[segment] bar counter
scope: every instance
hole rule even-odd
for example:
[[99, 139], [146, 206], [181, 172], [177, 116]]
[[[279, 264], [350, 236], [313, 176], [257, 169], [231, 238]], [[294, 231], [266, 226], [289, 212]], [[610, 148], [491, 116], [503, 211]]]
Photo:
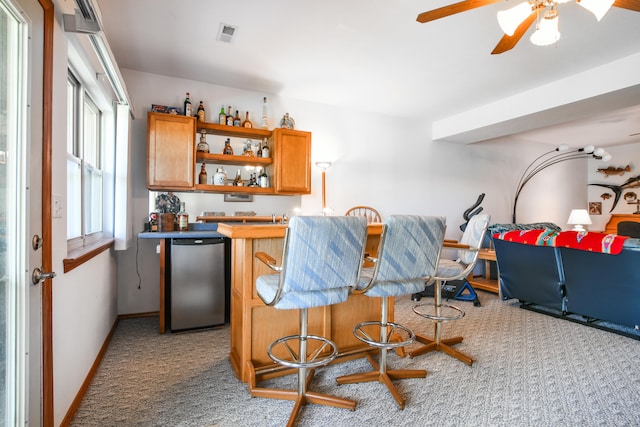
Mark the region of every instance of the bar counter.
[[[266, 350], [269, 344], [279, 338], [299, 333], [299, 310], [279, 310], [265, 305], [258, 296], [255, 287], [256, 277], [274, 272], [255, 258], [256, 252], [267, 252], [281, 264], [286, 224], [257, 224], [219, 223], [217, 232], [231, 239], [231, 296], [230, 337], [231, 341], [230, 360], [237, 377], [244, 382], [248, 381], [249, 369], [246, 362], [251, 361], [259, 376], [259, 370], [275, 366], [273, 361], [268, 357]], [[357, 323], [368, 320], [379, 320], [381, 315], [381, 299], [368, 297], [363, 295], [351, 295], [348, 300], [342, 303], [324, 307], [319, 307], [309, 310], [309, 333], [327, 337], [335, 342], [340, 352], [339, 360], [343, 361], [361, 356], [371, 348], [354, 337], [352, 330]], [[369, 224], [369, 229], [366, 252], [372, 256], [376, 255], [383, 224]], [[393, 299], [389, 301], [389, 320], [393, 321]]]

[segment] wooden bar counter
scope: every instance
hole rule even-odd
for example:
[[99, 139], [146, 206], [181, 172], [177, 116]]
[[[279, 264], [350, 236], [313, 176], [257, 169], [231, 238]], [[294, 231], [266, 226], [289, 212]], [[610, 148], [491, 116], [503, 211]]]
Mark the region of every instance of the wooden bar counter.
[[[246, 383], [248, 379], [247, 361], [251, 361], [257, 370], [275, 366], [266, 351], [269, 344], [279, 338], [299, 333], [299, 310], [279, 310], [265, 305], [256, 293], [255, 285], [257, 276], [274, 273], [254, 257], [257, 252], [267, 252], [281, 264], [286, 225], [278, 224], [255, 224], [219, 223], [217, 232], [232, 239], [231, 254], [231, 279], [230, 314], [231, 341], [230, 360], [237, 377]], [[347, 301], [338, 304], [309, 310], [309, 333], [326, 337], [334, 341], [339, 349], [341, 361], [359, 357], [371, 348], [355, 338], [352, 331], [355, 324], [367, 320], [380, 320], [381, 298], [373, 298], [362, 295], [351, 295]], [[370, 224], [366, 252], [372, 256], [376, 254], [382, 228], [382, 224]], [[393, 302], [391, 299], [389, 320], [393, 321]]]

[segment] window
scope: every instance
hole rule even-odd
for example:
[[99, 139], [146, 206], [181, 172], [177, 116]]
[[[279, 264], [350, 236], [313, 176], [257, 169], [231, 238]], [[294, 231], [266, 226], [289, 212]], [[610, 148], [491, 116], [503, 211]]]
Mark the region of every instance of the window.
[[102, 237], [103, 187], [102, 154], [102, 112], [93, 101], [73, 72], [69, 71], [67, 83], [67, 237], [70, 248], [83, 246], [98, 238]]

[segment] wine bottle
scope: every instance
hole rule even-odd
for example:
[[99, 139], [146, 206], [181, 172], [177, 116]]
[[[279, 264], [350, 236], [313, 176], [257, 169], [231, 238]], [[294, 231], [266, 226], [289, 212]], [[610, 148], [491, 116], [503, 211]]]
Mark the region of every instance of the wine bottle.
[[247, 128], [251, 128], [253, 127], [252, 123], [249, 119], [249, 113], [247, 110], [245, 119], [242, 124], [242, 127]]
[[232, 112], [231, 106], [229, 106], [228, 109], [228, 111], [226, 119], [226, 125], [229, 126], [233, 126], [233, 122], [234, 118]]
[[241, 127], [241, 119], [239, 115], [239, 111], [237, 109], [235, 115], [235, 116], [233, 120], [233, 126], [237, 127]]
[[261, 120], [261, 128], [264, 129], [268, 129], [268, 106], [267, 99], [265, 96], [263, 99], [262, 115]]
[[224, 110], [224, 106], [222, 106], [219, 115], [219, 122], [217, 122], [221, 125], [226, 125], [226, 114]]
[[192, 116], [192, 105], [190, 99], [190, 95], [188, 91], [186, 94], [186, 97], [184, 103], [184, 115], [187, 116]]
[[203, 101], [200, 101], [200, 103], [198, 107], [197, 112], [198, 121], [203, 122], [205, 121], [205, 110], [203, 105]]
[[232, 155], [234, 154], [233, 149], [230, 144], [230, 138], [227, 138], [225, 142], [225, 146], [224, 146], [222, 154], [228, 155]]
[[181, 202], [180, 209], [180, 210], [177, 215], [178, 227], [178, 231], [187, 231], [188, 229], [188, 214], [185, 209], [185, 202]]
[[267, 144], [267, 140], [265, 137], [264, 142], [262, 148], [262, 155], [261, 157], [265, 158], [269, 158], [270, 154], [269, 152], [269, 148]]
[[241, 171], [242, 170], [238, 169], [233, 184], [235, 186], [243, 186], [244, 184], [244, 183], [241, 176]]
[[199, 184], [207, 184], [207, 174], [206, 167], [205, 163], [202, 163], [201, 170], [199, 174]]

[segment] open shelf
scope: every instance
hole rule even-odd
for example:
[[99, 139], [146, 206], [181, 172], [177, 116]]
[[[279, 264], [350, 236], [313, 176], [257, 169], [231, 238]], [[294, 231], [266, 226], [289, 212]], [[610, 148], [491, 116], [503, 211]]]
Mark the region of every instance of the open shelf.
[[247, 128], [222, 125], [198, 121], [196, 125], [199, 134], [203, 128], [209, 134], [221, 135], [225, 136], [234, 137], [254, 139], [259, 139], [270, 138], [272, 134], [272, 131], [264, 129]]
[[196, 161], [199, 163], [208, 163], [232, 165], [249, 166], [260, 166], [272, 164], [272, 158], [265, 158], [253, 156], [243, 156], [233, 155], [215, 154], [200, 152], [196, 152]]
[[274, 194], [274, 189], [270, 187], [265, 188], [261, 187], [238, 186], [226, 185], [195, 184], [195, 191], [202, 191], [224, 193], [231, 193], [254, 194]]

